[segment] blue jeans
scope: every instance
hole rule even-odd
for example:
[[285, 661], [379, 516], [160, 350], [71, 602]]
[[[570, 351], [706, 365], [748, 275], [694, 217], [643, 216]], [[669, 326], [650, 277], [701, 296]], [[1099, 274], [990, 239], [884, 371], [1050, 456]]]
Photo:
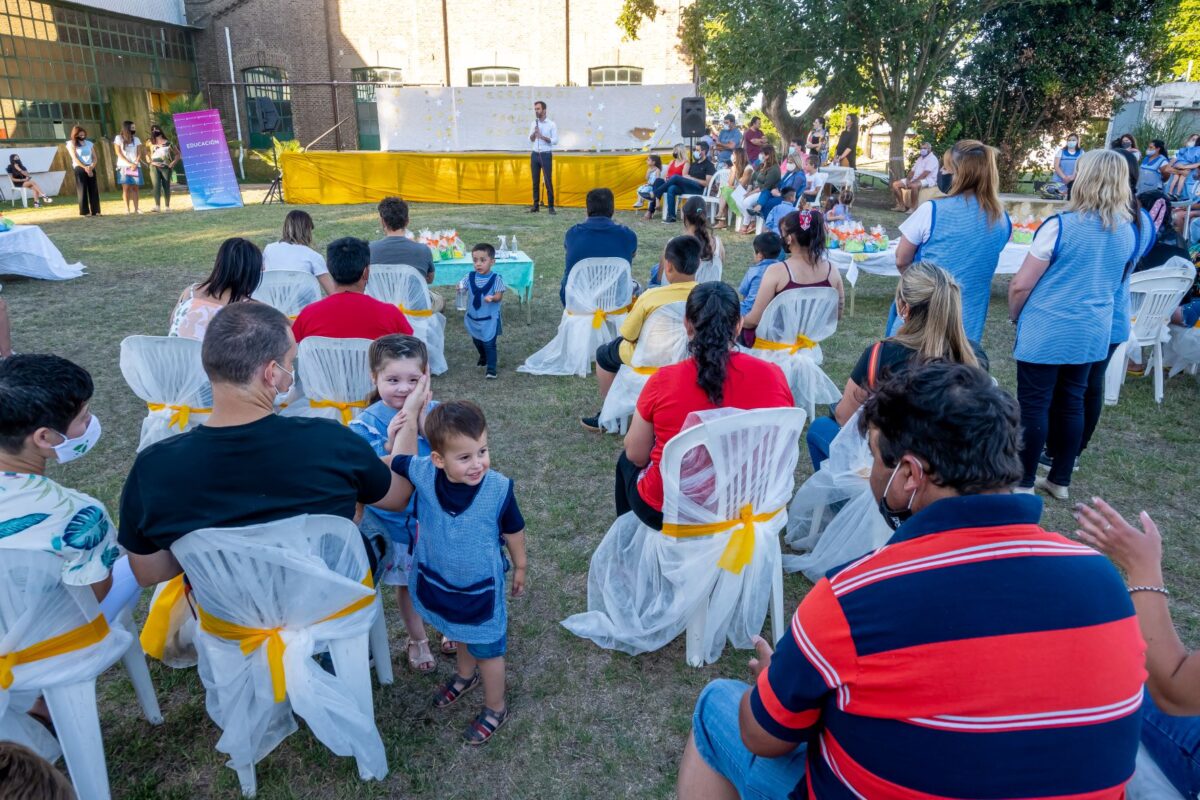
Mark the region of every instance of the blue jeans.
[[497, 343], [498, 337], [494, 337], [487, 342], [477, 339], [471, 338], [479, 354], [480, 359], [485, 361], [486, 369], [486, 374], [496, 374], [498, 357], [497, 350]]
[[677, 197], [683, 194], [702, 194], [705, 188], [702, 183], [680, 175], [676, 175], [655, 188], [654, 192], [656, 197], [661, 197], [665, 192], [666, 198], [663, 213], [664, 220], [674, 221]]
[[1179, 717], [1167, 715], [1155, 705], [1147, 691], [1144, 696], [1142, 708], [1143, 726], [1141, 740], [1151, 757], [1175, 788], [1186, 797], [1195, 798], [1200, 790], [1200, 717]]
[[806, 435], [806, 441], [814, 471], [818, 470], [823, 462], [828, 458], [831, 444], [841, 429], [834, 418], [826, 416], [813, 419]]
[[805, 777], [806, 746], [801, 744], [790, 754], [776, 758], [759, 757], [751, 753], [742, 742], [739, 726], [739, 709], [741, 698], [750, 687], [743, 682], [727, 679], [712, 681], [703, 691], [697, 701], [693, 717], [693, 735], [698, 752], [706, 764], [733, 784], [742, 800], [776, 800], [787, 797]]
[[1052, 427], [1054, 428], [1055, 453], [1048, 480], [1059, 486], [1069, 486], [1074, 465], [1078, 455], [1084, 431], [1084, 401], [1091, 364], [1051, 365], [1017, 361], [1018, 398], [1023, 436], [1021, 455], [1023, 470], [1022, 487], [1033, 487], [1037, 466]]

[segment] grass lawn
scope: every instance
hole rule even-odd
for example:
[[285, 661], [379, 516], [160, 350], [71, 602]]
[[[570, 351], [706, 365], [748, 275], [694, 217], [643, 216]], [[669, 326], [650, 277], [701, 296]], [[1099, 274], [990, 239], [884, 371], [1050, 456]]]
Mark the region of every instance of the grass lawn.
[[[435, 676], [418, 676], [406, 667], [397, 616], [389, 599], [397, 682], [375, 694], [376, 717], [387, 748], [391, 773], [383, 783], [360, 783], [352, 760], [334, 757], [302, 728], [257, 767], [260, 798], [652, 798], [673, 796], [676, 766], [698, 692], [711, 678], [745, 676], [748, 654], [727, 649], [720, 663], [698, 670], [685, 666], [682, 638], [661, 651], [635, 658], [605, 651], [565, 633], [558, 621], [585, 608], [588, 559], [613, 519], [612, 475], [621, 440], [584, 432], [576, 418], [598, 409], [595, 380], [518, 375], [514, 367], [553, 336], [561, 313], [557, 296], [564, 230], [584, 217], [580, 208], [533, 216], [516, 207], [422, 205], [413, 208], [413, 229], [455, 227], [468, 245], [514, 232], [538, 266], [531, 324], [510, 304], [501, 345], [501, 379], [484, 383], [459, 314], [450, 311], [446, 348], [451, 371], [434, 381], [435, 397], [475, 399], [488, 414], [495, 467], [513, 478], [528, 525], [529, 594], [510, 605], [508, 672], [513, 719], [488, 747], [474, 749], [461, 744], [459, 735], [482, 701], [481, 693], [445, 712], [432, 711], [428, 695], [453, 667], [443, 659]], [[15, 278], [4, 282], [18, 352], [56, 352], [87, 367], [97, 382], [93, 406], [106, 433], [95, 453], [51, 474], [54, 478], [99, 497], [115, 515], [122, 483], [134, 456], [145, 408], [126, 387], [118, 368], [119, 341], [130, 334], [164, 334], [179, 291], [207, 275], [220, 241], [242, 235], [263, 246], [277, 238], [287, 207], [257, 205], [263, 192], [248, 191], [245, 209], [193, 213], [182, 196], [178, 213], [129, 217], [119, 214], [119, 197], [105, 196], [103, 218], [80, 219], [66, 197], [50, 209], [13, 211], [13, 221], [41, 225], [70, 261], [87, 264], [88, 275], [62, 284]], [[1165, 404], [1156, 407], [1148, 379], [1126, 384], [1119, 406], [1108, 408], [1072, 489], [1077, 498], [1100, 494], [1129, 515], [1145, 508], [1155, 515], [1166, 536], [1166, 566], [1176, 619], [1190, 644], [1199, 644], [1200, 543], [1196, 541], [1198, 465], [1195, 450], [1200, 404], [1195, 377], [1183, 376], [1167, 382]], [[154, 729], [143, 720], [123, 670], [113, 669], [101, 679], [100, 706], [113, 795], [122, 798], [236, 797], [237, 779], [214, 748], [219, 733], [205, 713], [203, 689], [194, 670], [172, 671], [154, 662], [151, 668], [167, 723]], [[881, 334], [895, 281], [869, 276], [860, 279], [856, 312], [825, 345], [827, 373], [841, 386], [861, 351]], [[373, 205], [312, 207], [318, 248], [343, 235], [376, 238], [381, 233]], [[985, 344], [1000, 385], [1015, 391], [1012, 330], [1006, 321], [1007, 278], [996, 280]], [[643, 221], [627, 210], [618, 215], [642, 240], [634, 274], [643, 281], [676, 226]], [[726, 281], [736, 286], [751, 259], [750, 238], [726, 233]], [[858, 215], [868, 224], [884, 223], [894, 236], [900, 216], [887, 211], [881, 191], [860, 196]], [[1046, 526], [1073, 530], [1067, 505], [1047, 500]], [[785, 584], [789, 614], [808, 586], [794, 575]], [[797, 479], [810, 474], [805, 455]]]

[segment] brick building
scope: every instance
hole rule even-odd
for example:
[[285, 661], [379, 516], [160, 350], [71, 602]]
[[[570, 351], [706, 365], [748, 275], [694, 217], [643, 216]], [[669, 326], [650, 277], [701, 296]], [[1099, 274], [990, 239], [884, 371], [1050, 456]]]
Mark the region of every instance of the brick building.
[[[200, 89], [210, 88], [209, 101], [221, 109], [232, 140], [235, 136], [233, 103], [237, 102], [244, 133], [253, 147], [269, 146], [269, 137], [254, 132], [258, 122], [257, 96], [270, 98], [281, 112], [280, 138], [295, 138], [307, 145], [343, 118], [344, 123], [314, 146], [318, 149], [379, 149], [373, 86], [306, 86], [304, 82], [369, 81], [406, 85], [469, 86], [513, 85], [540, 86], [691, 83], [693, 70], [676, 48], [681, 5], [675, 5], [644, 26], [639, 41], [625, 41], [616, 23], [623, 0], [536, 0], [479, 4], [474, 0], [412, 0], [399, 6], [370, 0], [186, 0], [187, 21], [197, 29], [194, 39]], [[252, 85], [235, 89], [214, 84], [231, 81], [225, 29], [230, 39], [235, 80]]]

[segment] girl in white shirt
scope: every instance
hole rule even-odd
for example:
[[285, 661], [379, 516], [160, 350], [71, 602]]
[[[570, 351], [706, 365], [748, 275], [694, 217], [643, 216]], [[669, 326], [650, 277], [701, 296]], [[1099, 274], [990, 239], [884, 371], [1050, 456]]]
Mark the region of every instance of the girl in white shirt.
[[324, 257], [311, 247], [314, 224], [310, 214], [301, 210], [292, 210], [285, 218], [280, 241], [267, 245], [263, 252], [264, 270], [290, 270], [306, 272], [316, 277], [326, 295], [333, 293], [334, 283], [328, 271]]
[[141, 213], [138, 207], [140, 187], [142, 183], [139, 163], [141, 159], [141, 141], [136, 135], [135, 123], [126, 119], [122, 124], [122, 131], [112, 140], [116, 161], [117, 184], [121, 186], [127, 213]]

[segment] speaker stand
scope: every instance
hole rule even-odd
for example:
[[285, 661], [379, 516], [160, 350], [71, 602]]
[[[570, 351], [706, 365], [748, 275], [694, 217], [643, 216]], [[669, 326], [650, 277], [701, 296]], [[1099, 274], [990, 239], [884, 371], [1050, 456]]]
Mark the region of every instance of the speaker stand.
[[269, 186], [268, 191], [261, 204], [283, 203], [281, 191], [281, 174], [277, 172]]

